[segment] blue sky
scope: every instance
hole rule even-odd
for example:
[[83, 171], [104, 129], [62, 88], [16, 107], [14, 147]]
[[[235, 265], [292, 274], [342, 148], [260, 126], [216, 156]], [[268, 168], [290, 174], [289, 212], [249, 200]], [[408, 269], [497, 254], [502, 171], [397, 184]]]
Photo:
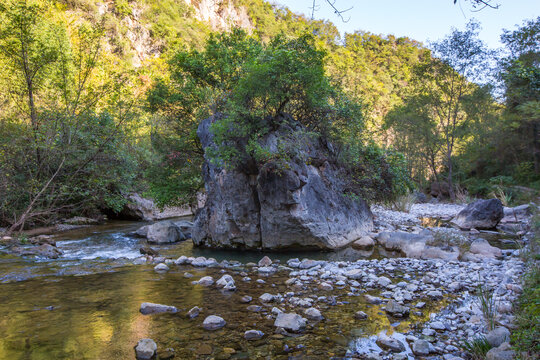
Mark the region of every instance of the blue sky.
[[[354, 8], [343, 15], [351, 20], [344, 24], [333, 12], [330, 6], [323, 0], [316, 0], [320, 7], [314, 18], [331, 20], [341, 32], [352, 32], [356, 30], [363, 30], [378, 34], [393, 34], [397, 36], [406, 36], [427, 44], [429, 40], [433, 41], [443, 37], [450, 32], [452, 27], [463, 29], [470, 19], [476, 18], [481, 24], [480, 38], [486, 42], [489, 47], [496, 48], [501, 46], [499, 39], [502, 29], [515, 29], [517, 24], [522, 24], [525, 19], [530, 19], [540, 16], [540, 0], [492, 0], [500, 5], [497, 10], [487, 8], [479, 12], [471, 12], [470, 4], [461, 0], [454, 6], [453, 0], [337, 0], [335, 4], [339, 9]], [[311, 16], [311, 10], [312, 0], [280, 0], [273, 3], [285, 5], [295, 12]]]

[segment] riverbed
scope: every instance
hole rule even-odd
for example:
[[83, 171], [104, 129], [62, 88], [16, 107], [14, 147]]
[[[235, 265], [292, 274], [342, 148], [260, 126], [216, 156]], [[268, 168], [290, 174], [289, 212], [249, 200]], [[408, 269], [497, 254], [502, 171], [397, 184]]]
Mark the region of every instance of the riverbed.
[[[58, 260], [26, 259], [5, 255], [0, 257], [0, 298], [4, 311], [0, 323], [0, 359], [131, 359], [135, 357], [133, 348], [141, 338], [151, 338], [156, 341], [160, 358], [167, 358], [174, 354], [177, 359], [287, 359], [291, 357], [310, 359], [348, 359], [364, 352], [381, 352], [374, 339], [383, 334], [394, 336], [407, 346], [401, 358], [414, 358], [404, 334], [412, 334], [449, 306], [456, 306], [455, 299], [467, 297], [476, 284], [470, 279], [464, 281], [466, 293], [447, 290], [447, 283], [455, 273], [443, 274], [439, 286], [435, 283], [422, 287], [427, 271], [437, 273], [443, 264], [439, 261], [410, 262], [394, 258], [400, 255], [377, 250], [365, 252], [348, 249], [337, 252], [302, 252], [270, 253], [239, 251], [223, 251], [195, 248], [190, 241], [156, 247], [163, 258], [175, 259], [181, 256], [213, 258], [219, 264], [212, 267], [195, 267], [188, 264], [176, 265], [169, 262], [170, 271], [157, 273], [152, 262], [140, 264], [140, 249], [147, 241], [128, 235], [145, 223], [117, 221], [64, 233], [56, 237], [57, 247], [64, 253]], [[276, 332], [274, 325], [275, 312], [292, 311], [302, 314], [307, 306], [299, 305], [298, 298], [321, 310], [323, 320], [309, 320], [305, 330], [297, 334]], [[426, 303], [404, 318], [397, 318], [384, 311], [385, 305], [369, 303], [367, 295], [384, 298], [401, 296], [404, 284], [420, 285], [419, 290], [412, 290], [410, 304]], [[195, 282], [206, 275], [216, 280], [225, 274], [231, 275], [235, 279], [236, 291], [231, 291], [199, 285]], [[175, 306], [179, 311], [174, 314], [143, 315], [139, 311], [142, 302], [149, 302]], [[227, 321], [226, 327], [216, 331], [206, 331], [200, 326], [207, 315], [218, 315]], [[264, 272], [254, 265], [266, 254], [273, 260], [273, 271]], [[261, 340], [251, 341], [243, 339], [244, 332], [253, 328], [266, 334]], [[321, 260], [319, 264], [295, 270], [295, 258]], [[279, 295], [280, 301], [265, 303], [258, 299], [264, 293]], [[490, 267], [465, 268], [463, 272], [494, 273]], [[356, 281], [346, 273], [357, 268], [367, 271]], [[192, 319], [185, 315], [195, 305], [202, 309], [200, 315]], [[442, 289], [442, 297], [429, 297], [427, 292]], [[367, 320], [359, 320], [354, 316], [361, 310], [367, 315]], [[240, 300], [246, 294], [254, 300], [247, 305]], [[331, 283], [331, 290], [321, 290], [322, 281]], [[382, 286], [376, 281], [384, 277], [392, 281]], [[456, 342], [451, 340], [439, 346], [455, 346]], [[492, 242], [500, 241], [502, 237], [491, 234]], [[452, 266], [459, 273], [461, 265], [453, 261]]]

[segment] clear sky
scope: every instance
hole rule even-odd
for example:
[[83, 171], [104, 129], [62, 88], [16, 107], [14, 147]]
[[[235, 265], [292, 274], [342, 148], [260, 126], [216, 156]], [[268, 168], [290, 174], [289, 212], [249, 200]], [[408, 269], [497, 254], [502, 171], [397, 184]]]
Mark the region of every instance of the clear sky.
[[[513, 30], [526, 19], [533, 19], [540, 15], [540, 0], [492, 0], [500, 5], [498, 9], [486, 8], [478, 12], [471, 12], [470, 3], [460, 0], [454, 5], [452, 0], [335, 0], [335, 5], [340, 9], [354, 8], [343, 15], [345, 19], [350, 18], [348, 22], [344, 23], [334, 14], [332, 8], [323, 0], [317, 0], [320, 9], [314, 13], [316, 19], [330, 19], [341, 32], [352, 32], [356, 30], [363, 30], [378, 34], [393, 34], [398, 37], [406, 36], [424, 43], [440, 39], [450, 32], [452, 27], [463, 29], [470, 19], [476, 18], [481, 24], [480, 38], [486, 42], [489, 47], [496, 48], [501, 46], [499, 39], [503, 29]], [[274, 3], [285, 5], [295, 12], [305, 14], [311, 18], [312, 0], [274, 0]]]

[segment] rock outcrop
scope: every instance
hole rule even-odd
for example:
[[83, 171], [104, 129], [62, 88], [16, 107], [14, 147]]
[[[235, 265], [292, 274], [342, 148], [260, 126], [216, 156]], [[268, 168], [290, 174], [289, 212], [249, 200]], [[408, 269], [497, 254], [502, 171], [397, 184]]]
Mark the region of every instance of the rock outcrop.
[[504, 215], [503, 205], [499, 199], [490, 199], [488, 200], [478, 200], [470, 204], [464, 209], [458, 213], [458, 215], [451, 221], [462, 229], [490, 229], [495, 227], [500, 222]]
[[115, 213], [111, 211], [107, 211], [107, 215], [111, 218], [116, 218], [130, 220], [143, 220], [148, 221], [184, 216], [188, 216], [193, 214], [189, 206], [175, 207], [166, 207], [163, 209], [158, 208], [153, 200], [141, 197], [138, 193], [133, 193], [127, 197], [127, 202], [119, 213]]
[[[288, 160], [286, 166], [277, 169], [272, 162], [261, 165], [248, 159], [234, 170], [219, 168], [206, 159], [203, 169], [207, 197], [205, 205], [196, 215], [192, 232], [192, 237], [195, 245], [222, 248], [278, 249], [290, 248], [337, 249], [359, 239], [373, 228], [373, 219], [370, 209], [363, 200], [346, 196], [344, 182], [339, 176], [339, 169], [328, 160], [329, 148], [321, 140], [305, 137], [299, 142], [297, 136], [304, 129], [294, 125], [282, 125], [279, 129], [269, 133], [260, 140], [260, 145], [271, 153], [276, 154], [284, 142], [294, 143], [296, 154]], [[204, 149], [215, 147], [210, 127], [215, 118], [208, 118], [200, 124], [197, 132]]]

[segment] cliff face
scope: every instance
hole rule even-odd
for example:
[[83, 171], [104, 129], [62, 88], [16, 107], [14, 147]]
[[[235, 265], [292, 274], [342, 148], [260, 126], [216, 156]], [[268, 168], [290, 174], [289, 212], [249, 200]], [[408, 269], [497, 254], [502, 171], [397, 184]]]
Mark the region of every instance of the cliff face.
[[205, 0], [197, 1], [185, 0], [188, 5], [192, 6], [195, 12], [195, 18], [201, 21], [207, 22], [214, 31], [228, 31], [235, 27], [239, 27], [249, 31], [253, 29], [252, 24], [245, 7], [242, 6], [236, 7], [232, 1], [227, 1]]
[[107, 54], [113, 54], [125, 60], [132, 66], [137, 68], [143, 66], [145, 62], [154, 58], [158, 58], [167, 47], [167, 43], [160, 33], [165, 26], [175, 33], [175, 40], [193, 45], [191, 42], [199, 43], [207, 35], [208, 31], [229, 31], [235, 27], [239, 27], [249, 32], [253, 29], [252, 22], [245, 7], [236, 5], [234, 1], [221, 0], [179, 0], [171, 2], [164, 0], [138, 0], [126, 2], [127, 6], [120, 9], [115, 1], [106, 1], [90, 2], [84, 5], [75, 3], [65, 9], [65, 15], [71, 23], [77, 24], [86, 22], [104, 24], [105, 34], [103, 48]]
[[[332, 164], [326, 161], [328, 150], [317, 138], [298, 142], [296, 136], [302, 130], [299, 125], [289, 121], [289, 125], [283, 125], [278, 129], [267, 134], [261, 141], [261, 145], [272, 153], [279, 152], [279, 141], [296, 142], [296, 155], [290, 158], [286, 165], [277, 170], [273, 164], [255, 165], [249, 160], [234, 170], [221, 169], [206, 161], [203, 170], [207, 195], [206, 205], [196, 214], [192, 236], [195, 245], [222, 248], [278, 249], [295, 248], [336, 249], [344, 246], [358, 239], [373, 227], [373, 217], [365, 201], [349, 197], [343, 194], [343, 183], [339, 177], [339, 172]], [[204, 148], [214, 147], [213, 138], [209, 128], [214, 118], [208, 118], [201, 123], [198, 130], [198, 135]]]

